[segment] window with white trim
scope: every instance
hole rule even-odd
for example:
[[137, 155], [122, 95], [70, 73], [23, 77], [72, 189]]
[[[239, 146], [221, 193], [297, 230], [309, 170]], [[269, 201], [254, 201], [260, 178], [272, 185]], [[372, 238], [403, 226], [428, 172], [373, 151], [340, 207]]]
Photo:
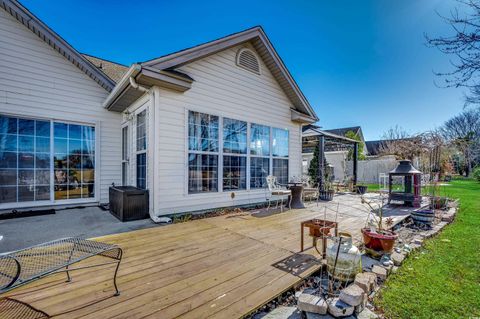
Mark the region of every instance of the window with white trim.
[[146, 123], [146, 110], [145, 110], [137, 114], [136, 119], [136, 186], [139, 188], [146, 189], [147, 187], [146, 179], [147, 165], [147, 152]]
[[189, 111], [188, 118], [188, 193], [195, 193], [214, 192], [218, 191], [219, 133], [219, 117], [211, 115], [192, 111]]
[[289, 174], [288, 170], [289, 160], [288, 162], [289, 148], [289, 131], [286, 129], [272, 128], [272, 158], [273, 156], [272, 165], [272, 175], [277, 177], [277, 182], [284, 185], [288, 183], [288, 178]]
[[223, 191], [240, 190], [245, 190], [247, 187], [247, 122], [227, 118], [223, 118]]
[[270, 173], [270, 127], [252, 123], [250, 127], [250, 189], [265, 188], [266, 186], [266, 178]]
[[[248, 122], [227, 118], [220, 118], [216, 116], [197, 112], [188, 111], [188, 194], [197, 193], [254, 189], [266, 188], [266, 177], [271, 174], [277, 176], [279, 182], [283, 184], [288, 183], [288, 175], [289, 131], [285, 129], [280, 129], [253, 123], [249, 126]], [[221, 179], [222, 183], [218, 184]]]

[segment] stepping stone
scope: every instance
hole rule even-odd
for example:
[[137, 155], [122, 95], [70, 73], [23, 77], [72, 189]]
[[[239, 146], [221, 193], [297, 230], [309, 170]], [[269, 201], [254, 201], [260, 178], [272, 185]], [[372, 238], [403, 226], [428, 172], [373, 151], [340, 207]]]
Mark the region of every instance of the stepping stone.
[[315, 313], [320, 314], [326, 314], [327, 312], [328, 307], [325, 300], [322, 297], [305, 293], [302, 293], [299, 297], [297, 303], [297, 308], [302, 311]]
[[354, 306], [349, 305], [341, 301], [338, 297], [333, 299], [329, 300], [328, 305], [328, 312], [335, 317], [345, 317], [350, 316], [353, 314], [354, 310]]
[[363, 303], [365, 298], [366, 298], [365, 291], [360, 287], [355, 284], [352, 284], [347, 287], [340, 292], [339, 299], [347, 304], [351, 305], [352, 306], [357, 306]]
[[400, 266], [403, 262], [406, 256], [400, 253], [394, 252], [390, 257], [392, 261], [393, 261], [395, 266]]
[[387, 269], [386, 269], [383, 267], [375, 265], [372, 269], [372, 273], [376, 274], [376, 276], [382, 280], [385, 280], [387, 277]]
[[262, 319], [301, 319], [302, 317], [301, 312], [295, 307], [286, 307], [282, 306], [277, 308], [276, 308], [272, 311], [263, 317], [260, 318]]

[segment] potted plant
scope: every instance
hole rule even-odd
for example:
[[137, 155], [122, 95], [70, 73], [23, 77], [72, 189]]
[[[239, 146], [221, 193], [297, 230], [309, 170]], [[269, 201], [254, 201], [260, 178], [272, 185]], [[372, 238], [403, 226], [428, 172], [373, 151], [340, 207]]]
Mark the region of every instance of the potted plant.
[[[370, 209], [366, 227], [362, 228], [361, 231], [364, 243], [367, 253], [375, 257], [379, 257], [385, 254], [392, 253], [395, 242], [399, 235], [390, 230], [384, 228], [383, 223], [384, 196], [380, 194], [380, 200], [375, 203], [374, 200], [365, 198], [365, 196], [362, 196], [362, 202], [368, 205]], [[385, 223], [388, 228], [393, 222], [393, 221], [390, 217]], [[378, 208], [373, 206], [378, 203]]]
[[363, 195], [367, 192], [368, 186], [363, 182], [366, 180], [365, 177], [365, 169], [363, 169], [362, 172], [362, 182], [356, 185], [356, 193], [362, 195]]
[[363, 195], [367, 192], [368, 186], [366, 185], [360, 184], [356, 186], [356, 192], [361, 195]]
[[331, 177], [330, 170], [326, 169], [325, 172], [324, 177], [323, 188], [319, 190], [319, 199], [325, 201], [329, 201], [333, 200], [334, 192], [333, 186], [331, 181]]

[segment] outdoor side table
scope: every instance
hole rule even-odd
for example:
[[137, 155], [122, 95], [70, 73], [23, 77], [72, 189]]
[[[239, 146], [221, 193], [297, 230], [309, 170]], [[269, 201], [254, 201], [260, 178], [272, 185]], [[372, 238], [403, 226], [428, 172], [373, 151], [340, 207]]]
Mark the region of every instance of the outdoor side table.
[[[309, 233], [313, 240], [312, 245], [324, 259], [326, 255], [326, 241], [329, 233], [332, 228], [334, 229], [334, 235], [338, 237], [338, 223], [333, 221], [318, 219], [312, 219], [301, 222], [301, 248], [300, 252], [304, 252], [304, 230], [307, 226], [309, 229]], [[317, 247], [317, 243], [319, 239], [322, 239], [322, 252], [319, 251]]]
[[288, 189], [291, 190], [291, 208], [296, 209], [301, 209], [305, 208], [304, 204], [302, 199], [303, 187], [302, 183], [289, 183], [288, 185]]

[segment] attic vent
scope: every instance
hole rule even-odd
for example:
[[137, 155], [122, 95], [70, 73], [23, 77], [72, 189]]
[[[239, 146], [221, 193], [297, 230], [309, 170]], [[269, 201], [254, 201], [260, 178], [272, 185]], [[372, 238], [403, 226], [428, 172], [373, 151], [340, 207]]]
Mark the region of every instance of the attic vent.
[[236, 60], [237, 65], [248, 70], [257, 74], [260, 74], [260, 67], [259, 62], [256, 56], [251, 50], [243, 48], [238, 51], [237, 58], [237, 62]]

